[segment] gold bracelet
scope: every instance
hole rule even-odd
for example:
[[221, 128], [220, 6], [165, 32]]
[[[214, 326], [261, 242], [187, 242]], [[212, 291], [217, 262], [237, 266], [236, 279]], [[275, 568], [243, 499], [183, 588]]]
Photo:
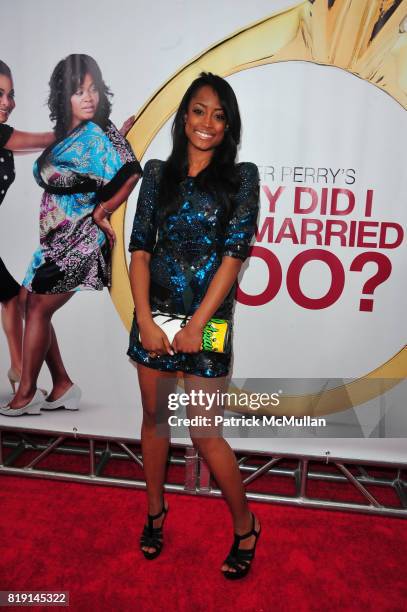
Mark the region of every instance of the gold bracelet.
[[102, 209], [107, 215], [111, 215], [113, 211], [111, 211], [107, 209], [100, 203], [99, 204], [99, 205]]

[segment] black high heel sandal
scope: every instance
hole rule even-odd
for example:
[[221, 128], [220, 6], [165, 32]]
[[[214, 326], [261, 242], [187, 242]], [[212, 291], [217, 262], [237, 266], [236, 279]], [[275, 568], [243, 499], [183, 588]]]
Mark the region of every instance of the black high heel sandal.
[[[168, 506], [163, 505], [163, 507], [160, 513], [153, 515], [148, 514], [148, 524], [144, 526], [140, 539], [140, 545], [141, 551], [146, 559], [152, 560], [158, 557], [162, 550], [163, 546], [163, 526], [166, 515], [168, 511]], [[153, 521], [161, 517], [163, 514], [164, 517], [161, 527], [153, 527]], [[153, 552], [146, 551], [141, 548], [142, 547], [156, 548]]]
[[[230, 566], [231, 569], [222, 572], [227, 579], [235, 580], [245, 577], [249, 571], [254, 558], [257, 541], [259, 537], [261, 529], [260, 524], [257, 532], [255, 529], [255, 517], [252, 512], [252, 530], [244, 535], [234, 534], [234, 542], [228, 556], [225, 560], [224, 563]], [[250, 537], [255, 535], [255, 541], [254, 546], [250, 549], [240, 549], [239, 545], [241, 541]], [[232, 568], [235, 571], [231, 571]]]

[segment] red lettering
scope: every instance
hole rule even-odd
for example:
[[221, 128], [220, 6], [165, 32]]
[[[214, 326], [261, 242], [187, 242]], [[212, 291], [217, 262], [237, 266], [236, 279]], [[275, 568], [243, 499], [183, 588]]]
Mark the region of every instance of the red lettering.
[[366, 217], [370, 217], [372, 214], [373, 194], [373, 190], [369, 189], [367, 192], [366, 198], [365, 215]]
[[277, 191], [273, 194], [267, 185], [263, 185], [262, 188], [268, 200], [269, 204], [269, 212], [271, 213], [275, 213], [275, 209], [277, 201], [285, 189], [285, 186], [282, 186], [278, 187]]
[[[294, 213], [299, 214], [307, 214], [312, 212], [316, 209], [318, 202], [318, 196], [316, 190], [312, 188], [308, 187], [296, 187], [295, 192]], [[301, 207], [301, 198], [304, 193], [310, 194], [311, 198], [311, 202], [307, 207], [305, 206]]]
[[[331, 210], [331, 214], [340, 216], [349, 214], [353, 211], [355, 204], [355, 197], [352, 191], [346, 189], [338, 188], [333, 188], [332, 191]], [[341, 195], [346, 196], [348, 200], [347, 208], [341, 210], [338, 206], [338, 196]]]
[[274, 217], [266, 217], [260, 230], [258, 227], [255, 236], [256, 242], [262, 242], [263, 239], [267, 231], [267, 239], [266, 241], [270, 243], [273, 242], [274, 221]]
[[306, 244], [308, 236], [314, 236], [316, 239], [316, 245], [321, 246], [322, 244], [322, 240], [321, 233], [323, 229], [323, 222], [318, 219], [303, 219], [301, 227], [301, 244]]
[[292, 219], [290, 218], [285, 218], [275, 240], [276, 243], [280, 243], [282, 239], [287, 238], [292, 240], [293, 244], [297, 244], [299, 243]]
[[[380, 229], [379, 242], [379, 248], [395, 248], [399, 246], [402, 242], [404, 237], [404, 230], [399, 224], [395, 223], [387, 222], [383, 222]], [[387, 233], [388, 229], [392, 229], [396, 231], [397, 236], [394, 242], [390, 242], [386, 241], [387, 237]]]
[[[376, 222], [360, 221], [359, 224], [358, 230], [357, 247], [377, 247], [377, 239], [374, 243], [364, 240], [368, 237], [373, 237], [377, 238], [377, 229], [380, 225]], [[368, 227], [376, 228], [376, 231], [372, 232], [367, 230]]]
[[268, 270], [268, 282], [266, 288], [260, 293], [256, 295], [250, 295], [246, 293], [240, 287], [238, 287], [236, 299], [240, 303], [251, 306], [258, 306], [263, 305], [274, 299], [280, 289], [282, 282], [282, 269], [278, 258], [269, 250], [260, 246], [253, 246], [250, 250], [249, 257], [258, 257], [266, 263]]
[[[346, 238], [345, 234], [347, 230], [347, 224], [345, 221], [341, 221], [327, 220], [326, 223], [325, 242], [325, 246], [331, 245], [331, 240], [333, 236], [339, 237], [341, 247], [342, 246], [346, 246]], [[338, 228], [336, 231], [333, 226], [337, 226]]]
[[[297, 255], [290, 264], [287, 274], [287, 288], [290, 295], [294, 302], [303, 307], [308, 309], [315, 310], [323, 309], [332, 306], [339, 298], [343, 292], [345, 281], [345, 273], [341, 262], [334, 254], [329, 251], [316, 249], [311, 249]], [[311, 261], [321, 261], [325, 263], [329, 266], [331, 273], [331, 284], [327, 293], [320, 298], [310, 298], [304, 294], [300, 286], [300, 275], [304, 265]]]

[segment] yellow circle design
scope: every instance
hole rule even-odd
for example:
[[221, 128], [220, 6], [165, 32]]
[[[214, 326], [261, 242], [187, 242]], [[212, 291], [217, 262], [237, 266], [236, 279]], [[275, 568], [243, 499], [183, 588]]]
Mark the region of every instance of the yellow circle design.
[[[146, 103], [139, 111], [128, 138], [138, 158], [142, 158], [149, 145], [162, 126], [176, 110], [184, 92], [201, 71], [209, 71], [224, 76], [261, 65], [289, 61], [306, 61], [343, 69], [375, 85], [390, 95], [406, 109], [407, 105], [407, 0], [307, 0], [287, 10], [256, 22], [238, 31], [211, 47], [179, 69]], [[347, 409], [379, 396], [407, 377], [407, 345], [399, 352], [375, 370], [348, 384], [317, 394], [281, 397], [279, 406], [269, 406], [257, 411], [258, 414], [291, 415], [297, 416], [310, 415], [318, 416]], [[118, 238], [112, 261], [113, 271], [112, 300], [126, 328], [130, 329], [133, 309], [124, 239], [125, 205], [112, 216], [112, 222]], [[236, 406], [232, 410], [247, 412], [247, 408]], [[248, 394], [243, 390], [229, 388], [234, 392]]]

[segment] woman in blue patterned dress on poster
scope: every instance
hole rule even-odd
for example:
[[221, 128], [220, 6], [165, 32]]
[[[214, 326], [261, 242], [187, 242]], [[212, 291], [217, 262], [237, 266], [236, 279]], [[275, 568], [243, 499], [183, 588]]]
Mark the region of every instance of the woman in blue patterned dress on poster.
[[[234, 91], [224, 79], [209, 73], [203, 73], [188, 87], [173, 122], [173, 150], [167, 161], [151, 160], [146, 163], [129, 248], [132, 253], [130, 275], [135, 308], [128, 355], [136, 362], [143, 405], [142, 440], [143, 462], [147, 486], [148, 519], [141, 536], [141, 549], [146, 559], [154, 559], [160, 554], [163, 543], [162, 526], [168, 507], [162, 496], [168, 447], [168, 389], [174, 390], [174, 374], [183, 375], [186, 393], [216, 394], [227, 389], [226, 379], [231, 363], [231, 348], [218, 352], [209, 350], [203, 342], [207, 321], [227, 320], [231, 328], [238, 273], [247, 255], [257, 219], [259, 196], [259, 176], [257, 167], [251, 163], [235, 163], [241, 128], [239, 111]], [[230, 579], [242, 578], [249, 571], [260, 529], [259, 520], [249, 511], [235, 455], [216, 427], [190, 427], [191, 438], [212, 472], [228, 504], [234, 524], [235, 538], [232, 548], [222, 567], [223, 575]], [[171, 341], [163, 329], [156, 322], [157, 311], [170, 316], [191, 317]], [[187, 417], [213, 417], [221, 412], [222, 405], [193, 407], [192, 401], [187, 409]]]
[[[72, 382], [65, 369], [51, 322], [52, 315], [79, 290], [101, 290], [110, 284], [110, 250], [115, 238], [109, 219], [110, 214], [126, 200], [141, 174], [141, 169], [128, 143], [109, 120], [111, 105], [109, 101], [110, 93], [103, 80], [99, 67], [92, 57], [74, 53], [58, 63], [51, 77], [49, 103], [51, 121], [55, 121], [56, 142], [46, 149], [34, 165], [34, 175], [37, 182], [44, 189], [40, 211], [40, 245], [35, 252], [23, 282], [28, 291], [23, 349], [22, 377], [18, 391], [10, 404], [0, 410], [1, 414], [16, 416], [27, 413], [39, 414], [41, 409], [51, 410], [57, 408], [77, 409], [81, 393], [79, 387]], [[50, 370], [53, 382], [53, 388], [46, 401], [35, 385], [44, 359]]]

